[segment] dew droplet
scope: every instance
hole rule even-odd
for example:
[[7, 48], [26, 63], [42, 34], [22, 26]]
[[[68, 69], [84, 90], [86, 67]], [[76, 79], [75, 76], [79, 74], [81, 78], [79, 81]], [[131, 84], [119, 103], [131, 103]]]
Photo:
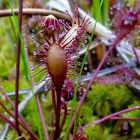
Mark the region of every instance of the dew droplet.
[[124, 25], [129, 25], [129, 22], [130, 21], [126, 20], [122, 23], [124, 23]]
[[33, 66], [30, 66], [30, 69], [33, 70]]
[[39, 43], [36, 43], [36, 46], [39, 46]]
[[55, 29], [54, 26], [51, 26], [51, 30], [54, 30]]
[[34, 40], [34, 35], [32, 35], [31, 40]]
[[45, 23], [42, 23], [42, 27], [46, 26], [45, 25]]
[[33, 54], [35, 57], [37, 55], [35, 51]]
[[84, 67], [84, 70], [87, 70], [87, 67]]
[[62, 23], [62, 19], [59, 19], [59, 23], [61, 24]]
[[78, 62], [79, 67], [81, 64], [81, 62]]

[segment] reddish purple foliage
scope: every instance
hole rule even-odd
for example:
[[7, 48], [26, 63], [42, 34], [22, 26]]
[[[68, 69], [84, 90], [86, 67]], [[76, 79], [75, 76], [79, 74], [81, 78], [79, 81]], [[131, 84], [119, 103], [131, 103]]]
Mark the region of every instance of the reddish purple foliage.
[[[66, 80], [64, 83], [64, 84], [61, 90], [62, 94], [62, 97], [66, 100], [64, 101], [68, 101], [71, 100], [74, 96], [74, 91], [75, 93], [74, 88], [74, 80]], [[85, 87], [84, 83], [80, 83], [76, 85], [78, 88], [76, 92], [77, 96], [77, 100], [81, 100], [80, 99], [84, 91], [84, 87]]]
[[135, 9], [133, 9], [127, 6], [125, 7], [121, 6], [123, 5], [118, 4], [117, 6], [116, 4], [116, 9], [114, 13], [116, 13], [115, 16], [113, 24], [114, 29], [118, 37], [119, 36], [121, 35], [119, 34], [128, 34], [134, 29], [137, 24], [138, 26], [139, 17], [140, 19], [139, 15], [140, 7], [138, 7]]

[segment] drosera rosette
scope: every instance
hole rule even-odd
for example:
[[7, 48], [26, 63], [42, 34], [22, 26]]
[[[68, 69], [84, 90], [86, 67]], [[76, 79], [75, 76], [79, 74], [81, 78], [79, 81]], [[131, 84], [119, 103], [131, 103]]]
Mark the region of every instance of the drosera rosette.
[[134, 47], [137, 41], [139, 41], [139, 39], [134, 37], [137, 36], [138, 38], [140, 26], [140, 6], [139, 4], [135, 6], [131, 5], [127, 3], [123, 5], [121, 4], [114, 5], [111, 9], [111, 14], [114, 18], [113, 19], [113, 28], [117, 36], [122, 36], [123, 33], [130, 42]]
[[123, 6], [121, 5], [117, 5], [117, 9], [115, 13], [113, 25], [114, 29], [116, 33], [117, 34], [118, 34], [123, 31], [125, 35], [126, 31], [127, 32], [129, 33], [135, 31], [133, 30], [135, 26], [135, 28], [139, 27], [138, 20], [139, 22], [140, 16], [139, 17], [140, 10], [140, 6], [136, 7], [135, 8], [128, 4], [127, 4]]
[[[38, 33], [40, 34], [35, 36], [31, 38], [35, 43], [38, 49], [34, 50], [34, 60], [38, 62], [40, 64], [36, 67], [43, 67], [43, 69], [39, 72], [45, 71], [46, 75], [44, 79], [47, 78], [51, 79], [52, 83], [52, 88], [55, 89], [56, 99], [53, 100], [54, 101], [56, 100], [56, 111], [55, 109], [56, 114], [55, 131], [54, 138], [57, 139], [60, 137], [60, 133], [61, 129], [60, 129], [61, 97], [63, 91], [63, 96], [65, 91], [68, 93], [72, 91], [74, 94], [74, 83], [74, 79], [73, 79], [75, 74], [74, 70], [76, 70], [75, 63], [75, 59], [74, 59], [77, 55], [77, 53], [82, 40], [85, 42], [84, 33], [86, 32], [86, 28], [88, 24], [88, 19], [86, 19], [86, 15], [82, 21], [80, 18], [77, 6], [76, 5], [75, 12], [75, 13], [77, 17], [78, 18], [74, 19], [70, 16], [68, 12], [67, 13], [70, 19], [70, 23], [62, 19], [58, 19], [52, 15], [40, 18], [41, 24], [42, 24], [42, 28]], [[66, 87], [70, 85], [70, 91], [68, 91], [68, 87]], [[80, 91], [82, 92], [81, 88]]]
[[[140, 6], [139, 4], [134, 6], [127, 3], [127, 2], [122, 4], [118, 2], [117, 4], [112, 7], [110, 13], [113, 17], [112, 19], [112, 23], [113, 29], [116, 35], [116, 38], [114, 42], [113, 41], [113, 45], [114, 45], [118, 44], [123, 38], [123, 40], [128, 42], [129, 46], [127, 45], [130, 50], [131, 50], [135, 57], [137, 66], [140, 66], [140, 62], [138, 54], [136, 50], [136, 43], [137, 45], [139, 41], [139, 37], [140, 21]], [[127, 47], [126, 48], [127, 50]]]
[[[43, 40], [37, 37], [32, 37], [36, 45], [39, 49], [35, 50], [34, 51], [34, 55], [35, 59], [34, 60], [40, 63], [41, 67], [45, 65], [45, 69], [48, 73], [47, 74], [47, 78], [48, 76], [51, 78], [54, 85], [55, 86], [58, 84], [62, 83], [61, 86], [63, 85], [64, 79], [67, 79], [74, 68], [74, 64], [75, 64], [73, 56], [77, 56], [77, 51], [83, 37], [84, 37], [85, 27], [87, 24], [87, 20], [85, 19], [81, 21], [78, 19], [77, 21], [67, 22], [63, 21], [65, 20], [59, 19], [59, 20], [52, 15], [50, 15], [42, 19], [42, 24], [43, 28], [39, 33], [41, 38], [45, 39]], [[60, 64], [59, 65], [55, 65], [54, 69], [52, 65], [52, 61]], [[62, 72], [61, 74], [61, 69], [57, 69], [59, 68], [63, 68]], [[59, 67], [61, 63], [63, 67]], [[61, 82], [57, 82], [55, 81], [59, 81], [62, 80]], [[55, 77], [54, 74], [56, 74], [57, 75]], [[61, 61], [59, 62], [58, 61], [59, 59]], [[58, 76], [57, 74], [58, 72], [59, 74]], [[59, 66], [58, 68], [56, 67]], [[57, 58], [57, 62], [56, 61]]]

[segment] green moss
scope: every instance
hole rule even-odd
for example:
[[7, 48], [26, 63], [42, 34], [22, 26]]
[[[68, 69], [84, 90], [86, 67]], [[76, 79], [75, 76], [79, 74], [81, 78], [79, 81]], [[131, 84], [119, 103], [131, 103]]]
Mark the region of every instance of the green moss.
[[109, 131], [111, 131], [107, 128], [103, 128], [100, 126], [95, 126], [85, 129], [85, 133], [88, 138], [88, 140], [94, 140], [92, 139], [97, 140], [103, 140], [107, 139], [108, 135], [109, 137]]
[[123, 108], [126, 108], [133, 100], [133, 95], [127, 87], [122, 85], [114, 85], [116, 84], [108, 85], [100, 85], [96, 84], [92, 86], [92, 90], [90, 92], [89, 90], [87, 101], [86, 101], [88, 105], [92, 106], [94, 113], [100, 116], [105, 116], [117, 111]]
[[[135, 98], [131, 92], [126, 86], [113, 84], [111, 85], [104, 85], [94, 84], [89, 92], [85, 101], [79, 113], [78, 114], [77, 125], [77, 129], [81, 126], [83, 126], [92, 122], [95, 120], [100, 119], [98, 118], [103, 117], [112, 113], [115, 112], [122, 110], [124, 108], [128, 108], [135, 100]], [[114, 123], [117, 121], [109, 121], [106, 123], [102, 123], [98, 125], [91, 127], [85, 130], [85, 135], [89, 138], [87, 139], [92, 140], [94, 137], [94, 140], [102, 140], [106, 139], [113, 140], [127, 140], [128, 138], [128, 136], [120, 136], [120, 128], [122, 124]], [[137, 136], [137, 134], [133, 133], [132, 136]], [[138, 126], [134, 126], [134, 127], [138, 130]], [[135, 113], [134, 116], [137, 116]], [[135, 103], [134, 107], [136, 105]]]

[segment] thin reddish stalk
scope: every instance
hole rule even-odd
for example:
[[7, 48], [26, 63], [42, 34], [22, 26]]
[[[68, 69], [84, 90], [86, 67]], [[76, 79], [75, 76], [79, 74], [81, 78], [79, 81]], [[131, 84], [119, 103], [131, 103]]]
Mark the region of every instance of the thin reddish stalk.
[[[60, 12], [59, 12], [52, 10], [43, 9], [35, 8], [23, 8], [23, 13], [21, 14], [30, 16], [35, 15], [44, 15], [44, 16], [52, 14], [53, 15], [59, 18], [62, 18], [66, 20], [70, 20], [68, 16], [67, 15]], [[0, 17], [12, 16], [12, 11], [10, 10], [0, 10]], [[17, 15], [18, 15], [19, 11], [18, 9], [13, 9], [14, 14]]]
[[[6, 100], [6, 102], [7, 100], [9, 104], [10, 102], [10, 104], [15, 111], [15, 105], [9, 97], [5, 92], [1, 86], [0, 89], [2, 92]], [[27, 127], [29, 128], [27, 129], [30, 129], [28, 125], [20, 113], [19, 111], [19, 117], [24, 125]]]
[[5, 97], [6, 101], [9, 101], [7, 102], [11, 104], [10, 105], [14, 108], [12, 109], [15, 109], [15, 105], [9, 97], [1, 86], [0, 85], [0, 90], [1, 90], [4, 97]]
[[63, 102], [64, 106], [64, 115], [61, 125], [60, 129], [61, 129], [62, 132], [63, 126], [64, 126], [67, 115], [67, 106], [65, 100], [64, 99], [60, 101]]
[[[20, 121], [19, 119], [19, 124], [30, 134], [33, 139], [34, 137], [34, 140], [37, 140], [38, 139], [36, 135], [29, 129], [30, 128], [25, 125], [24, 124], [21, 119]], [[13, 118], [15, 117], [13, 112], [9, 111], [0, 100], [0, 104], [7, 113]], [[12, 121], [11, 120], [11, 122], [12, 122]]]
[[[50, 128], [52, 128], [54, 127], [54, 123], [53, 118], [54, 110], [52, 110], [50, 114], [50, 118], [49, 116], [50, 120], [49, 118], [50, 122], [49, 120], [50, 124]], [[50, 139], [52, 139], [53, 138], [54, 130], [53, 128], [51, 132], [50, 135]]]
[[18, 103], [19, 95], [18, 97], [19, 87], [19, 77], [20, 63], [20, 55], [21, 43], [20, 36], [22, 25], [22, 14], [23, 0], [19, 0], [19, 7], [18, 22], [19, 30], [18, 41], [17, 46], [16, 57], [17, 55], [16, 62], [16, 77], [15, 92], [15, 122], [17, 130], [19, 136], [21, 136], [20, 127], [19, 129], [18, 114]]
[[111, 119], [112, 118], [125, 113], [135, 110], [140, 109], [140, 106], [136, 106], [136, 107], [125, 109], [115, 113], [109, 115], [101, 119], [93, 121], [92, 123], [88, 124], [83, 127], [84, 129], [93, 125], [96, 125], [107, 121]]
[[59, 139], [60, 135], [60, 122], [61, 108], [61, 88], [56, 87], [57, 101], [57, 105], [56, 116], [55, 129], [55, 133], [54, 140], [55, 140]]
[[44, 132], [45, 138], [46, 140], [50, 140], [49, 136], [46, 125], [45, 121], [42, 110], [40, 102], [38, 95], [37, 93], [36, 96], [36, 100], [39, 113], [41, 120]]
[[119, 120], [132, 121], [140, 121], [140, 118], [133, 118], [121, 117], [113, 117], [109, 120]]
[[55, 92], [55, 88], [53, 86], [52, 91], [52, 102], [55, 114], [55, 118], [56, 116], [56, 111], [57, 113], [56, 108], [56, 101]]
[[11, 111], [7, 109], [5, 105], [0, 101], [0, 105], [8, 114], [14, 118], [15, 117]]
[[[29, 135], [30, 133], [32, 137], [37, 138], [37, 137], [32, 131], [31, 129], [30, 131], [30, 128], [27, 123], [22, 116], [20, 112], [19, 113], [19, 117], [21, 121], [24, 126], [24, 127], [29, 133]], [[5, 92], [1, 86], [0, 89], [2, 92], [2, 93], [4, 96], [6, 100], [7, 101], [8, 101], [15, 111], [15, 107], [14, 104], [7, 94]], [[14, 118], [14, 117], [13, 116], [13, 118]]]
[[2, 114], [0, 114], [0, 118], [5, 122], [9, 123], [14, 129], [16, 129], [16, 125], [6, 117]]

